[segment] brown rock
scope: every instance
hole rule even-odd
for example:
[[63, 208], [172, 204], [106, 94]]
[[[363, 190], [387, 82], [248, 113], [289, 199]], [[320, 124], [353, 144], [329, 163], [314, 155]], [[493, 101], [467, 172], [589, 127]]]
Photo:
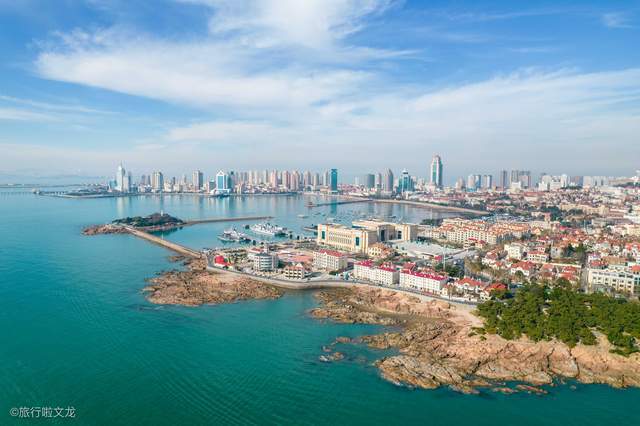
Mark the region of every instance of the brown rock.
[[[533, 342], [527, 339], [508, 341], [496, 335], [487, 335], [482, 339], [470, 332], [479, 319], [441, 302], [424, 302], [413, 296], [378, 288], [356, 288], [335, 292], [320, 292], [317, 296], [322, 305], [311, 312], [312, 316], [350, 323], [359, 322], [401, 326], [401, 330], [362, 337], [361, 341], [371, 347], [379, 349], [397, 348], [401, 354], [380, 360], [376, 364], [384, 378], [394, 383], [423, 388], [433, 388], [445, 385], [462, 392], [473, 392], [473, 388], [490, 386], [491, 382], [522, 381], [519, 390], [539, 394], [546, 392], [536, 386], [552, 384], [555, 378], [574, 378], [583, 383], [604, 383], [619, 387], [632, 386], [640, 387], [640, 353], [625, 357], [609, 353], [610, 346], [603, 337], [597, 346], [579, 345], [572, 349], [557, 341]], [[514, 390], [503, 387], [494, 388], [508, 394]]]

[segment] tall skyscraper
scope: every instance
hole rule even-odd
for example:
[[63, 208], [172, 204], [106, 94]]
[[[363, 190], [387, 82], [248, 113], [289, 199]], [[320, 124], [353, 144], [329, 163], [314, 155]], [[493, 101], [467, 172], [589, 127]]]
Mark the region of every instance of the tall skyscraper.
[[126, 192], [124, 187], [125, 183], [126, 176], [126, 172], [122, 164], [120, 164], [117, 169], [116, 178], [116, 190], [120, 191], [121, 192]]
[[507, 189], [508, 189], [510, 183], [509, 179], [509, 175], [507, 170], [502, 170], [500, 173], [500, 180], [499, 184], [502, 190]]
[[192, 181], [194, 189], [197, 191], [201, 190], [203, 187], [204, 181], [204, 177], [203, 172], [199, 171], [201, 170], [197, 170], [193, 172]]
[[394, 188], [394, 175], [391, 169], [387, 169], [384, 174], [383, 180], [382, 183], [382, 190], [386, 192], [393, 192]]
[[330, 189], [333, 193], [338, 191], [338, 170], [334, 168], [330, 170]]
[[442, 161], [440, 156], [436, 154], [432, 160], [430, 172], [430, 183], [441, 189], [443, 185], [443, 166]]
[[364, 186], [368, 189], [372, 189], [375, 188], [375, 175], [373, 174], [367, 174], [364, 176], [364, 180], [363, 182]]
[[482, 180], [482, 188], [485, 189], [491, 189], [493, 186], [493, 176], [491, 175], [483, 175]]
[[162, 172], [153, 172], [152, 177], [152, 187], [154, 191], [161, 192], [164, 190], [164, 181]]
[[222, 193], [229, 192], [230, 188], [229, 187], [229, 177], [224, 171], [220, 170], [216, 175], [216, 191], [220, 193]]
[[409, 174], [407, 170], [403, 170], [400, 177], [399, 182], [399, 193], [413, 192], [414, 188], [413, 181], [412, 177]]
[[481, 188], [482, 180], [482, 176], [478, 174], [472, 174], [468, 176], [467, 181], [467, 190], [477, 190]]

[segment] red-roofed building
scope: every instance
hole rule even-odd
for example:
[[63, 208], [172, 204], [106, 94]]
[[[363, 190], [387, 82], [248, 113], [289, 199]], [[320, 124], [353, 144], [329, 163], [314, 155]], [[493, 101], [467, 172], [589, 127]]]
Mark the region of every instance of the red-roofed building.
[[397, 284], [399, 280], [399, 273], [393, 265], [389, 264], [384, 264], [378, 267], [379, 266], [374, 265], [372, 261], [363, 261], [355, 264], [353, 274], [355, 279], [369, 281], [378, 284], [387, 285], [389, 286]]
[[526, 261], [522, 261], [517, 263], [513, 265], [512, 266], [510, 270], [512, 274], [517, 274], [515, 273], [520, 272], [526, 277], [531, 277], [534, 273], [536, 269], [535, 264], [531, 262]]
[[457, 290], [462, 291], [466, 293], [478, 293], [487, 285], [481, 282], [466, 277], [454, 282], [454, 286]]
[[313, 263], [315, 268], [323, 270], [332, 271], [341, 270], [346, 269], [348, 265], [347, 258], [346, 254], [338, 251], [332, 250], [322, 249], [313, 253]]
[[222, 255], [216, 255], [214, 258], [214, 266], [218, 267], [222, 267], [230, 265], [229, 264]]
[[481, 300], [489, 300], [491, 297], [493, 292], [496, 291], [503, 291], [507, 290], [507, 286], [505, 284], [501, 283], [493, 283], [484, 287], [481, 292], [480, 295]]
[[545, 251], [541, 250], [532, 250], [534, 251], [529, 251], [527, 254], [527, 260], [531, 262], [539, 263], [543, 263], [548, 261], [549, 260], [549, 256]]
[[445, 276], [420, 272], [403, 270], [400, 274], [400, 286], [402, 287], [441, 294], [443, 287], [449, 279]]

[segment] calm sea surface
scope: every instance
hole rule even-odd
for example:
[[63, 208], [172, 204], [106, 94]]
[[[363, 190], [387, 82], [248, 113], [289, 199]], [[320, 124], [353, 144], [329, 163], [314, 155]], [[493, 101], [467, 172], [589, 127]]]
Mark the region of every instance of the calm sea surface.
[[[338, 325], [309, 319], [305, 312], [315, 305], [312, 293], [292, 292], [275, 301], [253, 301], [229, 305], [192, 308], [155, 306], [146, 301], [140, 291], [149, 276], [175, 266], [166, 259], [170, 252], [128, 235], [81, 236], [82, 227], [129, 215], [144, 215], [161, 210], [183, 219], [272, 214], [275, 222], [303, 235], [302, 226], [320, 222], [330, 216], [344, 223], [361, 216], [395, 216], [397, 220], [417, 221], [431, 216], [429, 211], [389, 205], [350, 204], [307, 210], [302, 196], [279, 197], [271, 196], [242, 197], [217, 200], [187, 196], [146, 197], [74, 200], [39, 196], [0, 189], [0, 424], [165, 425], [228, 424], [314, 424], [537, 425], [640, 425], [640, 390], [616, 390], [603, 386], [554, 387], [546, 397], [519, 394], [508, 396], [487, 392], [479, 396], [466, 396], [444, 389], [430, 391], [405, 389], [382, 380], [371, 363], [385, 353], [347, 345], [339, 346], [348, 355], [346, 360], [328, 365], [317, 361], [322, 347], [341, 334], [352, 337], [380, 330], [374, 326]], [[195, 248], [218, 246], [216, 235], [231, 224], [212, 224], [189, 227], [164, 236]], [[76, 407], [76, 418], [58, 422], [13, 419], [9, 414], [11, 407]]]

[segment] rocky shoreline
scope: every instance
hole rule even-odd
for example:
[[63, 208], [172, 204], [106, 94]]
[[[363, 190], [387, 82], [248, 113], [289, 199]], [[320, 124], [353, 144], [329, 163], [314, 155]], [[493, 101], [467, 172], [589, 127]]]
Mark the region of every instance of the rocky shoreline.
[[[182, 271], [174, 270], [168, 271], [148, 280], [150, 284], [142, 290], [150, 302], [156, 304], [195, 306], [206, 304], [216, 304], [231, 303], [244, 300], [265, 299], [275, 299], [282, 296], [283, 291], [274, 287], [246, 277], [235, 276], [221, 272], [214, 272], [206, 270], [204, 261], [200, 259], [187, 259], [183, 261], [187, 269]], [[176, 261], [184, 259], [173, 255], [172, 260]]]
[[[357, 340], [373, 348], [398, 350], [398, 354], [380, 359], [376, 364], [383, 378], [394, 383], [416, 388], [433, 389], [444, 385], [465, 393], [477, 393], [480, 387], [506, 393], [520, 392], [545, 393], [539, 386], [552, 385], [558, 380], [573, 379], [582, 383], [600, 383], [618, 387], [640, 387], [640, 353], [626, 357], [608, 352], [611, 348], [605, 336], [599, 336], [598, 346], [577, 345], [574, 349], [558, 341], [533, 342], [527, 339], [509, 341], [495, 335], [478, 334], [476, 328], [482, 322], [471, 313], [442, 301], [422, 301], [417, 297], [389, 290], [358, 287], [360, 288], [318, 292], [320, 306], [310, 311], [311, 316], [346, 323], [362, 323], [398, 326], [394, 330], [374, 335], [364, 336]], [[515, 387], [506, 386], [506, 382], [519, 382]]]
[[83, 229], [82, 234], [87, 236], [107, 234], [124, 234], [129, 233], [127, 229], [120, 225], [114, 224], [104, 224], [102, 225], [95, 225], [87, 227], [88, 228]]

